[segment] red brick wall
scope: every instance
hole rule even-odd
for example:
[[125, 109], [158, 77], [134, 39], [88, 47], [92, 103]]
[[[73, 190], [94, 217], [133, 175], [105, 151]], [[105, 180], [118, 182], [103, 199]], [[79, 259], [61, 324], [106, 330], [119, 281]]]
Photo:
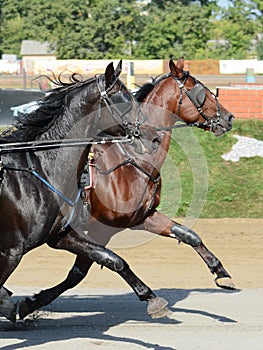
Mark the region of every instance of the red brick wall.
[[263, 119], [263, 89], [244, 89], [232, 88], [234, 89], [229, 88], [220, 87], [217, 91], [219, 102], [228, 110], [238, 119]]

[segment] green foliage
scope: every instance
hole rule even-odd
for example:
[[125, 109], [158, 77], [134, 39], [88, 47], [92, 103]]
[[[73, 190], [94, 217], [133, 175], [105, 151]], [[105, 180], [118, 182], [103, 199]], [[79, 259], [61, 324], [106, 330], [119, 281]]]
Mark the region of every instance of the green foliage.
[[[208, 218], [233, 217], [244, 217], [257, 218], [262, 217], [263, 207], [263, 184], [262, 180], [263, 158], [259, 157], [247, 158], [241, 158], [239, 162], [228, 162], [223, 159], [222, 155], [229, 152], [236, 140], [233, 136], [235, 134], [252, 137], [263, 141], [263, 121], [250, 120], [236, 121], [235, 120], [232, 131], [218, 138], [214, 137], [211, 133], [207, 133], [200, 130], [191, 130], [197, 138], [205, 157], [209, 176], [208, 181], [208, 190], [204, 206], [199, 217]], [[171, 216], [186, 216], [190, 204], [193, 198], [193, 169], [189, 163], [189, 159], [176, 141], [176, 136], [172, 141], [167, 159], [167, 163], [162, 170], [163, 183], [162, 194], [162, 200], [160, 206], [161, 211]], [[199, 180], [201, 184], [206, 179], [201, 177]], [[171, 175], [177, 173], [176, 177]]]
[[[219, 58], [248, 58], [250, 54], [251, 39], [255, 39], [257, 33], [262, 33], [263, 24], [262, 15], [262, 0], [248, 1], [235, 0], [229, 1], [229, 9], [220, 8], [215, 0], [192, 1], [188, 0], [172, 1], [154, 0], [147, 2], [132, 0], [27, 0], [0, 0], [1, 10], [0, 53], [13, 53], [19, 55], [22, 40], [29, 40], [48, 41], [56, 50], [58, 59], [90, 59], [113, 58], [153, 59], [185, 56], [190, 59]], [[228, 45], [213, 44], [216, 39], [216, 44], [222, 39]], [[257, 50], [259, 57], [262, 57], [260, 44]]]

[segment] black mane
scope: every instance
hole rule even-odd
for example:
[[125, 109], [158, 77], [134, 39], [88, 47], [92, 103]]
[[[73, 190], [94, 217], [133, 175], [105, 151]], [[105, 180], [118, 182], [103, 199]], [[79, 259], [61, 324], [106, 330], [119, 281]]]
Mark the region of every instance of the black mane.
[[147, 83], [141, 86], [134, 94], [135, 99], [139, 102], [143, 102], [143, 101], [146, 97], [153, 89], [155, 85], [154, 86], [153, 82], [151, 83]]
[[[5, 131], [0, 135], [0, 142], [14, 142], [34, 140], [38, 135], [42, 134], [50, 128], [63, 114], [66, 106], [68, 106], [72, 99], [76, 94], [78, 88], [80, 93], [82, 87], [96, 80], [96, 78], [92, 78], [85, 80], [79, 75], [75, 73], [70, 76], [69, 82], [63, 82], [60, 75], [58, 78], [53, 77], [53, 79], [47, 77], [51, 82], [57, 86], [53, 90], [48, 90], [46, 95], [44, 98], [37, 101], [38, 105], [37, 109], [29, 113], [19, 113], [15, 120], [14, 127], [9, 129], [17, 129], [11, 132]], [[81, 105], [81, 98], [77, 99], [75, 97], [74, 103]]]
[[157, 84], [171, 75], [170, 73], [168, 74], [166, 74], [152, 78], [152, 82], [142, 85], [134, 94], [135, 99], [139, 102], [143, 102], [144, 100]]

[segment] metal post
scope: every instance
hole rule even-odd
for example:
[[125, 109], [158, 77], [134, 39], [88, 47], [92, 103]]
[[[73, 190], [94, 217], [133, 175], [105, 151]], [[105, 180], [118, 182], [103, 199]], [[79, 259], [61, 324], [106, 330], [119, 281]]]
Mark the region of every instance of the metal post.
[[255, 82], [255, 78], [254, 69], [252, 68], [247, 68], [246, 71], [246, 82], [249, 83], [253, 83]]
[[26, 89], [26, 70], [27, 69], [23, 68], [23, 88]]
[[128, 89], [132, 90], [133, 88], [134, 90], [135, 85], [134, 68], [134, 62], [129, 61], [128, 63], [127, 78], [127, 85]]

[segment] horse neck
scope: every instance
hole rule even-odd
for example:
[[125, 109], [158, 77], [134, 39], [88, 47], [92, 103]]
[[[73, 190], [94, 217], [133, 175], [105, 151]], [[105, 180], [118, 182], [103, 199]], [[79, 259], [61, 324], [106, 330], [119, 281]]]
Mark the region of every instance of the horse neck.
[[171, 86], [172, 82], [167, 80], [172, 78], [167, 78], [156, 85], [154, 89], [150, 92], [146, 98], [143, 103], [147, 117], [147, 122], [152, 126], [154, 126], [160, 129], [158, 133], [161, 139], [161, 145], [158, 150], [153, 156], [155, 160], [155, 166], [160, 169], [164, 162], [170, 145], [172, 130], [168, 128], [172, 128], [178, 119], [176, 115], [178, 106], [179, 96], [174, 95], [174, 86]]
[[164, 127], [172, 127], [178, 119], [177, 120], [176, 114], [178, 113], [179, 91], [175, 90], [176, 85], [174, 85], [173, 78], [169, 77], [159, 82], [151, 92], [148, 95], [144, 101], [144, 105], [155, 106], [152, 108], [157, 108], [157, 112], [148, 114], [148, 119], [152, 125], [159, 124], [160, 122], [160, 118], [162, 118], [161, 122]]
[[73, 97], [71, 101], [67, 107], [65, 107], [58, 117], [54, 119], [50, 127], [44, 132], [37, 137], [37, 139], [42, 140], [72, 138], [82, 138], [93, 137], [91, 132], [95, 126], [94, 119], [96, 116], [93, 111], [97, 110], [98, 105], [95, 100], [87, 105], [85, 101], [86, 101], [87, 92], [83, 92], [78, 95], [80, 96]]

